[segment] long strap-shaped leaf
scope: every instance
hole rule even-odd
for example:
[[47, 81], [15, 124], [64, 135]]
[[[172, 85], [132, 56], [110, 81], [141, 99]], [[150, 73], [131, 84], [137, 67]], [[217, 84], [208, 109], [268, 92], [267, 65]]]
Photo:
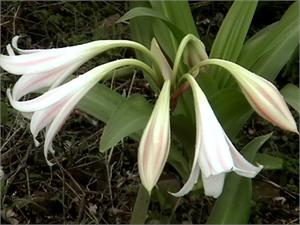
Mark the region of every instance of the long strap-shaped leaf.
[[[224, 20], [222, 24], [214, 41], [210, 54], [210, 58], [214, 58], [225, 59], [234, 62], [236, 62], [242, 48], [244, 42], [254, 14], [257, 5], [257, 1], [255, 0], [253, 1], [235, 1], [231, 7]], [[214, 68], [209, 71], [214, 77], [215, 81], [220, 88], [224, 87], [229, 77], [224, 70], [218, 68]]]
[[296, 86], [292, 84], [288, 84], [280, 91], [282, 95], [283, 95], [285, 99], [288, 103], [290, 105], [299, 113], [300, 113], [300, 91], [299, 87]]
[[280, 21], [276, 23], [270, 25], [263, 29], [247, 41], [244, 46], [238, 59], [238, 63], [256, 73], [261, 75], [270, 80], [274, 80], [280, 71], [288, 61], [299, 44], [300, 19], [299, 18], [299, 6], [300, 2], [296, 0], [296, 2], [292, 4], [282, 17]]
[[161, 45], [163, 49], [168, 55], [172, 61], [174, 61], [176, 52], [179, 44], [182, 38], [187, 34], [191, 33], [198, 36], [194, 21], [187, 1], [164, 1], [150, 0], [151, 5], [154, 10], [159, 12], [165, 16], [170, 21], [177, 26], [181, 32], [174, 30], [170, 30], [168, 26], [160, 21], [156, 21], [153, 25], [153, 29], [156, 37]]
[[198, 33], [191, 12], [190, 7], [187, 1], [161, 1], [154, 0], [150, 1], [153, 8], [153, 9], [158, 10], [161, 12], [182, 30], [184, 34], [188, 34], [190, 33], [198, 37]]
[[[243, 48], [238, 63], [240, 63], [251, 71], [261, 75], [267, 74], [267, 79], [275, 78], [280, 71], [288, 61], [290, 57], [298, 46], [299, 42], [298, 38], [295, 38], [295, 29], [298, 33], [300, 28], [296, 26], [292, 29], [286, 29], [286, 27], [294, 21], [299, 21], [297, 10], [298, 10], [299, 2], [294, 2], [289, 8], [282, 17], [280, 21], [265, 28], [247, 42]], [[219, 98], [218, 96], [222, 97], [222, 91], [218, 91], [212, 98], [212, 103], [216, 112], [222, 120], [222, 124], [225, 124], [225, 129], [228, 123], [229, 135], [232, 138], [237, 135], [238, 131], [242, 128], [243, 124], [247, 121], [253, 112], [253, 111], [249, 104], [245, 104], [242, 111], [240, 106], [241, 102], [237, 101], [232, 103], [231, 107], [237, 113], [224, 115], [222, 107], [218, 107]], [[262, 58], [261, 56], [258, 64], [252, 63], [256, 60], [254, 54], [259, 54], [264, 51], [265, 48], [270, 48]], [[243, 97], [241, 92], [236, 92], [235, 99], [241, 99], [243, 103]], [[241, 118], [240, 123], [234, 123], [235, 127], [229, 124], [236, 119], [234, 118]], [[288, 37], [289, 43], [284, 40], [283, 36]], [[272, 44], [273, 40], [278, 45]], [[272, 47], [268, 47], [270, 41]], [[234, 87], [234, 83], [230, 86]], [[290, 46], [286, 48], [285, 46]]]
[[[235, 174], [229, 174], [226, 179], [223, 192], [216, 202], [208, 219], [207, 224], [244, 224], [248, 223], [250, 213], [252, 193], [252, 185], [251, 179], [239, 176]], [[267, 135], [261, 136], [256, 138], [248, 144], [243, 148], [242, 153], [249, 161], [253, 160], [257, 152], [264, 143], [271, 137], [272, 133]]]

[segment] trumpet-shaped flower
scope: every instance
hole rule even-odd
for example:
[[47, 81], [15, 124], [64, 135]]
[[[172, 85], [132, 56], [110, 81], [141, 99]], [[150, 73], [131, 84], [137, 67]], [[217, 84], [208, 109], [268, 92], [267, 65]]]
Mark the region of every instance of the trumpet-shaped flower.
[[168, 157], [170, 146], [170, 127], [169, 112], [170, 90], [170, 80], [166, 80], [164, 84], [149, 120], [143, 133], [140, 143], [138, 153], [138, 162], [139, 172], [142, 183], [149, 193], [150, 193], [153, 188], [156, 184], [161, 174]]
[[122, 59], [101, 65], [70, 81], [58, 87], [51, 89], [40, 96], [26, 101], [19, 101], [13, 98], [10, 89], [7, 89], [7, 94], [11, 104], [14, 108], [22, 112], [33, 112], [31, 120], [30, 128], [35, 140], [36, 145], [37, 144], [36, 137], [39, 132], [45, 127], [49, 125], [46, 134], [44, 146], [44, 154], [49, 165], [52, 165], [47, 158], [49, 151], [53, 153], [52, 144], [53, 139], [58, 131], [61, 127], [68, 116], [81, 99], [95, 84], [111, 71], [120, 67], [131, 65], [144, 69], [150, 74], [152, 73], [152, 69], [144, 63], [134, 59]]
[[[12, 39], [12, 48], [9, 44], [7, 48], [9, 55], [0, 55], [0, 67], [12, 74], [19, 75], [23, 75], [17, 82], [13, 88], [12, 95], [13, 99], [18, 100], [25, 95], [31, 92], [33, 92], [46, 87], [55, 87], [59, 85], [70, 75], [82, 65], [93, 57], [109, 49], [117, 47], [132, 47], [141, 51], [147, 54], [151, 54], [148, 49], [136, 42], [124, 40], [104, 40], [96, 41], [80, 45], [69, 47], [50, 49], [23, 50], [17, 47], [18, 35]], [[13, 49], [18, 53], [22, 55], [15, 55]]]
[[189, 82], [193, 92], [196, 117], [196, 135], [195, 154], [190, 177], [180, 191], [174, 194], [176, 196], [181, 196], [189, 192], [197, 181], [200, 171], [201, 171], [202, 178], [205, 194], [217, 198], [222, 192], [225, 177], [225, 173], [232, 171], [242, 176], [245, 176], [251, 178], [255, 176], [262, 168], [261, 166], [257, 167], [249, 163], [235, 148], [225, 133], [218, 121], [204, 94], [193, 77], [190, 75], [185, 75], [185, 77]]
[[249, 103], [258, 114], [265, 119], [275, 125], [283, 129], [293, 132], [298, 133], [296, 123], [283, 97], [278, 90], [272, 83], [265, 79], [259, 76], [236, 64], [225, 60], [217, 59], [209, 59], [204, 61], [197, 66], [202, 65], [212, 64], [220, 66], [229, 71], [237, 81], [242, 91], [247, 99]]

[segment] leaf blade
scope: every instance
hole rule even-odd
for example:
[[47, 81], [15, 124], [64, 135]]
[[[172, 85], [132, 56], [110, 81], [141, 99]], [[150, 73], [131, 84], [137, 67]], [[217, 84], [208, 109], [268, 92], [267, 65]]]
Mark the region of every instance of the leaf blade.
[[[222, 195], [217, 199], [209, 217], [207, 223], [210, 224], [243, 224], [248, 223], [250, 212], [251, 205], [250, 203], [252, 196], [252, 190], [251, 179], [243, 177], [237, 175], [232, 173], [228, 175], [226, 179]], [[241, 152], [247, 160], [252, 161], [254, 158], [256, 153], [261, 146], [271, 137], [272, 133], [266, 135], [258, 137], [253, 140], [245, 146]]]
[[288, 84], [280, 91], [284, 98], [290, 106], [292, 106], [299, 114], [300, 112], [300, 88], [293, 84]]
[[119, 104], [108, 120], [103, 132], [100, 143], [100, 151], [103, 152], [115, 146], [119, 141], [135, 132], [142, 130], [146, 125], [149, 118], [151, 114], [152, 108], [150, 104], [141, 96], [137, 95], [134, 95]]
[[[228, 60], [234, 62], [236, 62], [243, 46], [244, 41], [252, 20], [257, 5], [257, 1], [235, 1], [231, 7], [224, 20], [218, 32], [213, 44], [210, 54], [210, 58], [216, 58]], [[213, 75], [216, 82], [219, 88], [226, 87], [228, 84], [229, 75], [225, 73], [224, 74], [224, 70], [217, 68], [213, 68], [208, 72]], [[229, 83], [232, 82], [231, 78]]]

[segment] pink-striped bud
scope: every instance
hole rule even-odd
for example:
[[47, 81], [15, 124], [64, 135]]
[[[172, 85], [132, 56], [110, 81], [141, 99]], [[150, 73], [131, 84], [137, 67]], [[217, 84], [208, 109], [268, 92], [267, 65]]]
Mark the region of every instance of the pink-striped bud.
[[148, 191], [150, 193], [153, 188], [156, 184], [161, 174], [168, 157], [170, 146], [170, 125], [169, 112], [170, 90], [170, 80], [166, 80], [164, 84], [160, 94], [147, 125], [143, 133], [140, 143], [138, 153], [138, 161], [139, 173], [141, 178], [141, 182]]
[[242, 91], [247, 99], [249, 103], [258, 114], [265, 119], [275, 125], [283, 129], [293, 132], [298, 133], [297, 127], [294, 119], [283, 97], [278, 90], [272, 83], [265, 79], [234, 63], [225, 60], [217, 59], [208, 59], [204, 64], [214, 64], [222, 67], [230, 72], [237, 81]]

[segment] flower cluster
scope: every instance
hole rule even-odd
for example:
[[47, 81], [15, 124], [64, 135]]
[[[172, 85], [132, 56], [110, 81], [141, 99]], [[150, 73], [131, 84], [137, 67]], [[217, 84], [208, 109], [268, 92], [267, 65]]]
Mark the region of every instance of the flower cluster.
[[[44, 152], [47, 163], [53, 165], [47, 158], [49, 152], [53, 153], [52, 142], [56, 134], [79, 101], [96, 83], [112, 71], [118, 68], [130, 65], [144, 70], [149, 74], [155, 86], [161, 90], [151, 115], [142, 135], [138, 152], [138, 161], [139, 171], [142, 183], [150, 193], [156, 184], [162, 172], [170, 150], [171, 137], [170, 122], [170, 97], [173, 91], [179, 88], [183, 80], [187, 80], [187, 84], [192, 88], [196, 118], [196, 130], [195, 153], [190, 177], [180, 191], [172, 195], [181, 196], [192, 190], [201, 173], [205, 194], [209, 196], [218, 197], [222, 192], [226, 172], [233, 171], [242, 176], [252, 178], [261, 170], [263, 166], [255, 166], [248, 162], [238, 151], [230, 141], [216, 117], [205, 95], [194, 78], [199, 72], [201, 67], [209, 65], [217, 65], [229, 71], [236, 80], [249, 103], [257, 113], [270, 122], [286, 130], [298, 133], [296, 124], [284, 100], [277, 89], [272, 83], [236, 64], [225, 60], [208, 58], [203, 43], [192, 35], [187, 35], [179, 46], [173, 67], [171, 68], [155, 40], [152, 41], [151, 51], [136, 42], [120, 40], [97, 41], [81, 45], [63, 48], [42, 50], [23, 50], [18, 48], [17, 43], [18, 37], [13, 38], [12, 45], [7, 45], [8, 56], [0, 54], [0, 67], [13, 74], [22, 75], [12, 89], [7, 89], [7, 94], [12, 106], [23, 113], [29, 113], [30, 123], [30, 129], [37, 145], [36, 137], [41, 130], [46, 128], [46, 134], [44, 146]], [[154, 61], [151, 66], [135, 59], [120, 59], [99, 66], [67, 82], [64, 80], [83, 64], [96, 55], [114, 47], [131, 47], [141, 51], [149, 56]], [[35, 98], [24, 101], [20, 100], [25, 95], [43, 88], [48, 88], [46, 92]], [[185, 74], [179, 74], [179, 66], [181, 59], [191, 69]], [[20, 54], [16, 56], [14, 51]]]

